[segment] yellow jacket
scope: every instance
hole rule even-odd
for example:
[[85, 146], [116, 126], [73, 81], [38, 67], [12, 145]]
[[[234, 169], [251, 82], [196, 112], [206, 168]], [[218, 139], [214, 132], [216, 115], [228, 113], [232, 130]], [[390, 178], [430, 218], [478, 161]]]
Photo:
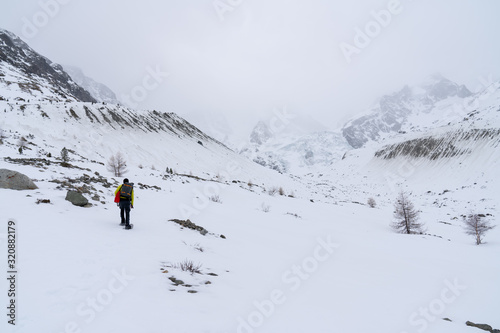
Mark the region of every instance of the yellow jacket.
[[[134, 203], [134, 189], [132, 189], [131, 196], [131, 204], [133, 207]], [[114, 195], [116, 196], [121, 189], [123, 184], [121, 184], [121, 186], [120, 184], [116, 190], [115, 189]]]

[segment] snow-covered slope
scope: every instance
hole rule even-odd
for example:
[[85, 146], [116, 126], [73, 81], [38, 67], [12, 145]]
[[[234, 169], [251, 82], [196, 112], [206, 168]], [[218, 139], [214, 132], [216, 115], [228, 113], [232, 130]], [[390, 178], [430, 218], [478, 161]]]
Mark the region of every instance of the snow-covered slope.
[[275, 178], [277, 186], [280, 178], [287, 178], [259, 165], [234, 152], [173, 113], [163, 113], [156, 111], [144, 111], [140, 112], [119, 106], [77, 102], [65, 103], [13, 103], [6, 101], [0, 101], [0, 110], [5, 110], [0, 116], [0, 126], [3, 131], [5, 147], [10, 149], [5, 156], [17, 155], [21, 139], [26, 141], [22, 156], [44, 158], [49, 154], [58, 158], [63, 147], [74, 151], [73, 155], [78, 161], [82, 155], [87, 159], [106, 164], [111, 156], [119, 152], [123, 154], [130, 166], [139, 166], [164, 171], [171, 168], [177, 173], [212, 178], [219, 174], [224, 174], [227, 180], [252, 181], [260, 184]]
[[[497, 260], [500, 243], [500, 229], [493, 230], [486, 237], [487, 244], [478, 247], [461, 230], [459, 220], [463, 210], [451, 205], [437, 193], [415, 197], [428, 229], [428, 235], [411, 236], [394, 233], [389, 227], [392, 217], [392, 205], [387, 198], [375, 197], [378, 204], [376, 208], [344, 201], [361, 190], [373, 191], [366, 179], [349, 178], [355, 188], [335, 193], [336, 205], [265, 193], [261, 187], [229, 182], [210, 182], [182, 176], [163, 177], [159, 171], [131, 166], [129, 173], [136, 182], [135, 208], [131, 211], [134, 230], [127, 231], [118, 226], [119, 213], [112, 201], [114, 188], [120, 183], [109, 176], [104, 166], [82, 159], [71, 163], [83, 169], [64, 168], [56, 163], [45, 165], [21, 165], [5, 160], [0, 161], [0, 168], [14, 168], [35, 179], [39, 189], [30, 193], [0, 189], [1, 201], [10, 203], [1, 210], [7, 220], [14, 221], [18, 235], [18, 286], [16, 327], [1, 323], [6, 332], [57, 332], [61, 331], [102, 332], [297, 332], [449, 332], [470, 333], [477, 332], [464, 324], [468, 320], [500, 327], [497, 312], [499, 306], [497, 281], [500, 276]], [[68, 186], [90, 190], [89, 198], [95, 206], [88, 208], [77, 207], [64, 200]], [[205, 236], [168, 220], [189, 218], [210, 232]], [[199, 266], [200, 273], [191, 274], [178, 268], [184, 261]], [[208, 201], [205, 192], [217, 194], [220, 202]], [[461, 204], [479, 199], [470, 196], [461, 198]], [[8, 290], [7, 280], [3, 279], [0, 283], [1, 290]], [[0, 240], [4, 246], [8, 236], [2, 230]], [[113, 186], [100, 181], [98, 175], [103, 175]], [[430, 202], [441, 197], [441, 207]], [[0, 270], [6, 271], [6, 261], [1, 261]], [[39, 198], [51, 202], [37, 204]], [[90, 198], [96, 194], [100, 197], [97, 201]]]
[[115, 93], [108, 87], [102, 83], [98, 82], [91, 78], [85, 75], [81, 69], [75, 66], [64, 65], [65, 70], [71, 77], [76, 83], [89, 92], [96, 101], [108, 103], [113, 104], [120, 104], [117, 98]]
[[[343, 160], [323, 170], [322, 175], [313, 182], [325, 182], [325, 192], [343, 191], [351, 195], [350, 199], [365, 202], [369, 196], [377, 196], [381, 201], [391, 200], [399, 189], [408, 189], [428, 198], [428, 205], [442, 205], [444, 200], [451, 200], [456, 209], [462, 209], [464, 214], [476, 207], [480, 210], [492, 211], [496, 210], [499, 193], [498, 172], [500, 157], [500, 82], [496, 82], [468, 102], [474, 106], [474, 111], [467, 112], [467, 108], [454, 109], [453, 117], [444, 119], [433, 127], [426, 123], [419, 130], [396, 134], [385, 138], [382, 145], [376, 142], [368, 142], [364, 148], [349, 151]], [[360, 181], [367, 185], [361, 187], [357, 185]], [[414, 125], [419, 125], [415, 120]]]

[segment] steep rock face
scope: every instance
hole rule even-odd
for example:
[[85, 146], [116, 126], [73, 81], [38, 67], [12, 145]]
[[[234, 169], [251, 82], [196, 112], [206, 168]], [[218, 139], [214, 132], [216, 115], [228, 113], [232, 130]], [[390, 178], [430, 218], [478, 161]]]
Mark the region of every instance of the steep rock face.
[[[21, 89], [28, 93], [36, 91], [41, 93], [45, 85], [55, 95], [64, 100], [72, 97], [78, 101], [87, 102], [96, 102], [89, 92], [84, 89], [74, 82], [61, 66], [52, 62], [35, 51], [14, 34], [0, 28], [0, 79], [5, 85], [18, 84]], [[17, 74], [22, 75], [29, 80], [22, 82], [13, 82], [5, 75], [12, 70]]]
[[111, 89], [105, 85], [85, 75], [81, 69], [77, 67], [64, 65], [65, 70], [71, 77], [75, 82], [90, 93], [93, 98], [100, 102], [104, 102], [112, 104], [118, 104], [120, 103], [117, 98], [115, 93]]
[[260, 120], [254, 128], [250, 136], [250, 142], [254, 144], [261, 145], [268, 141], [273, 135], [271, 131], [265, 122], [261, 121]]
[[369, 141], [376, 141], [385, 133], [394, 133], [401, 131], [409, 116], [421, 112], [427, 113], [432, 111], [436, 104], [449, 98], [466, 98], [471, 96], [472, 94], [465, 86], [457, 84], [439, 75], [435, 75], [430, 78], [429, 82], [419, 87], [413, 89], [407, 86], [400, 91], [394, 94], [382, 97], [378, 103], [368, 114], [350, 121], [344, 127], [342, 131], [344, 136], [350, 145], [354, 148], [359, 148]]

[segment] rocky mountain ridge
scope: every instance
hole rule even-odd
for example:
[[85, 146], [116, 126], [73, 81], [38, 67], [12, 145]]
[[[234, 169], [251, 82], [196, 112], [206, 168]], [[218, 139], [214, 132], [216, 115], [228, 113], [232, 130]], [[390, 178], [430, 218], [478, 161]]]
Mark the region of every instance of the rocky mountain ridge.
[[[61, 66], [51, 61], [34, 50], [13, 33], [0, 29], [0, 87], [2, 87], [2, 95], [4, 95], [7, 91], [19, 89], [25, 93], [25, 99], [34, 98], [50, 98], [44, 96], [50, 93], [51, 97], [58, 101], [72, 100], [84, 102], [96, 102], [90, 93], [74, 82]], [[9, 98], [8, 93], [7, 96], [1, 96], [4, 100]], [[14, 85], [18, 87], [8, 87]], [[16, 96], [20, 98], [24, 97]]]
[[[386, 134], [393, 134], [404, 130], [410, 116], [418, 114], [428, 114], [434, 111], [438, 112], [435, 106], [449, 99], [450, 103], [456, 103], [456, 99], [463, 100], [474, 95], [463, 85], [459, 85], [439, 75], [433, 75], [427, 82], [417, 87], [412, 87], [406, 86], [394, 94], [383, 96], [375, 106], [366, 114], [362, 116], [356, 117], [350, 121], [343, 127], [342, 132], [349, 144], [354, 148], [359, 148], [369, 141], [377, 141]], [[435, 116], [440, 117], [437, 113]]]

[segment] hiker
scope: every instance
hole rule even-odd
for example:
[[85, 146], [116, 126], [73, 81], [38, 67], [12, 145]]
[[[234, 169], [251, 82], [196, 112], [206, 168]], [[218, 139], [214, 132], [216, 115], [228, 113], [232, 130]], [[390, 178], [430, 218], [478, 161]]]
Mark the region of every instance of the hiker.
[[130, 209], [135, 207], [133, 206], [134, 202], [134, 198], [133, 183], [129, 183], [129, 179], [125, 178], [122, 185], [118, 186], [118, 187], [115, 191], [115, 200], [120, 208], [120, 213], [121, 221], [120, 225], [124, 225], [126, 229], [131, 229], [130, 222]]

